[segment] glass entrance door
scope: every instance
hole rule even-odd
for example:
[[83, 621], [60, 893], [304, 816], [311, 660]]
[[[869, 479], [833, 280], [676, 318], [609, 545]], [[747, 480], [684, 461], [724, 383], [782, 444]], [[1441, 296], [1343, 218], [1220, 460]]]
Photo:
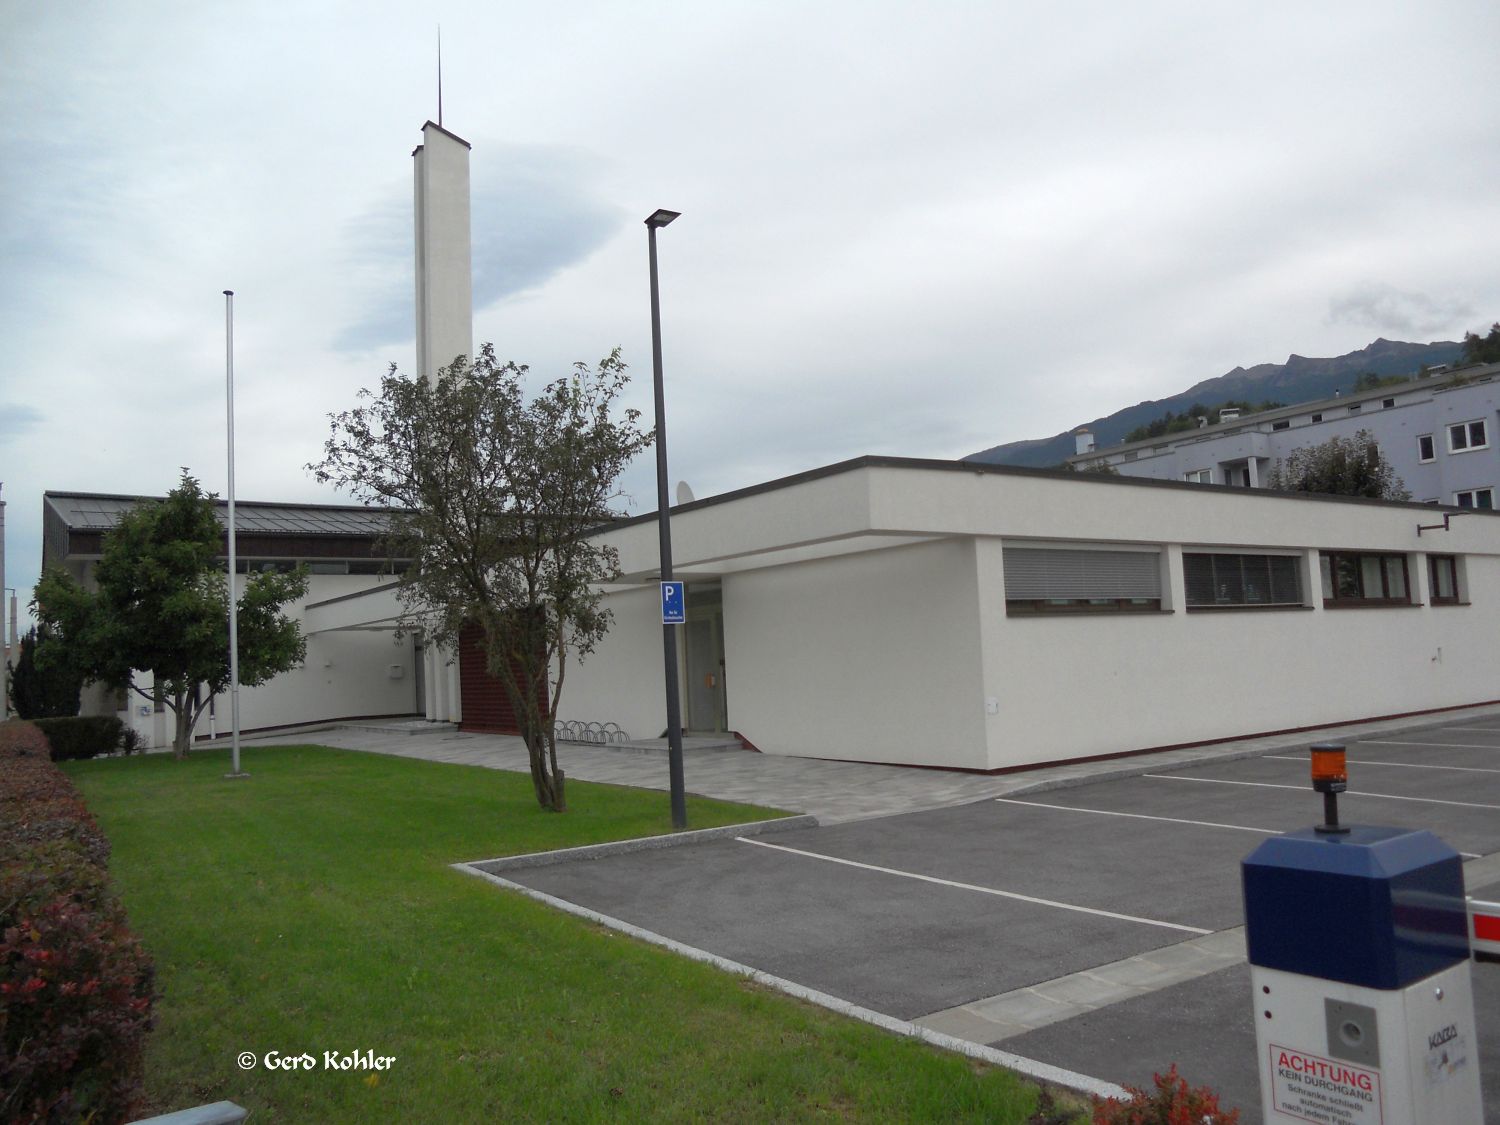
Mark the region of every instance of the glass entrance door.
[[717, 585], [707, 588], [687, 587], [687, 619], [684, 627], [685, 669], [688, 730], [722, 732], [727, 730], [727, 697], [725, 688], [722, 603], [720, 590]]

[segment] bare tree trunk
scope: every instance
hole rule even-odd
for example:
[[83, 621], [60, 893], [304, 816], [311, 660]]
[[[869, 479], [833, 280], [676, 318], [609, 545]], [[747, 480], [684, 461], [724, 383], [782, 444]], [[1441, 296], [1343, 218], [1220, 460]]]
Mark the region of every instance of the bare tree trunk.
[[173, 751], [174, 759], [179, 760], [183, 759], [187, 750], [192, 728], [191, 704], [184, 691], [174, 692], [172, 707], [174, 714], [174, 730]]
[[557, 812], [565, 811], [562, 773], [555, 765], [555, 747], [549, 755], [548, 735], [542, 723], [535, 721], [535, 715], [528, 715], [524, 736], [528, 750], [531, 775], [535, 794], [542, 808]]
[[565, 779], [564, 773], [557, 763], [555, 720], [550, 713], [543, 719], [543, 734], [553, 781], [555, 796], [553, 811], [560, 812], [566, 811]]

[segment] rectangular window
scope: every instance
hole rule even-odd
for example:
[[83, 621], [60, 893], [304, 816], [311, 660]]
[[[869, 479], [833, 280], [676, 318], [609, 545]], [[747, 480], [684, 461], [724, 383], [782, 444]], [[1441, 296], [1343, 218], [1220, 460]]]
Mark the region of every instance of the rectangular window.
[[1431, 604], [1457, 604], [1459, 600], [1456, 556], [1450, 555], [1428, 555]]
[[306, 562], [309, 575], [342, 575], [350, 573], [350, 565], [348, 561], [342, 560], [321, 560]]
[[1447, 428], [1449, 453], [1454, 453], [1471, 451], [1488, 447], [1488, 435], [1485, 421], [1481, 419], [1451, 425]]
[[1311, 422], [1316, 423], [1320, 423], [1323, 419], [1323, 415], [1320, 413], [1315, 413], [1311, 415]]
[[1395, 407], [1395, 398], [1387, 398], [1382, 401], [1382, 408], [1387, 409]]
[[1003, 553], [1007, 614], [1020, 614], [1086, 612], [1147, 612], [1161, 609], [1161, 555], [1156, 551], [1087, 550], [1005, 547]]
[[1374, 554], [1350, 552], [1323, 552], [1319, 554], [1324, 606], [1393, 605], [1408, 605], [1410, 601], [1405, 555], [1398, 554]]
[[1187, 472], [1184, 474], [1184, 478], [1187, 482], [1208, 484], [1212, 483], [1212, 469], [1200, 469]]
[[1347, 409], [1349, 414], [1358, 413], [1361, 411], [1361, 404], [1352, 404]]
[[1434, 438], [1432, 434], [1419, 435], [1417, 439], [1419, 455], [1419, 462], [1425, 463], [1435, 460], [1435, 449]]
[[1184, 553], [1183, 559], [1187, 609], [1262, 606], [1300, 606], [1304, 604], [1301, 590], [1299, 558], [1287, 555]]
[[1289, 429], [1291, 424], [1289, 420], [1283, 420], [1272, 423], [1272, 431], [1279, 431]]
[[1483, 488], [1456, 492], [1454, 503], [1460, 507], [1492, 510], [1494, 506], [1494, 490], [1490, 488]]

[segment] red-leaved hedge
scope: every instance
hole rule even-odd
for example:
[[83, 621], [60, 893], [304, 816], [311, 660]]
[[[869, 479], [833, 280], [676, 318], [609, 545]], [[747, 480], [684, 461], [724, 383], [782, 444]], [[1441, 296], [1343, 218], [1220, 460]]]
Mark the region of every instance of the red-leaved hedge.
[[1138, 1087], [1125, 1087], [1131, 1096], [1128, 1101], [1112, 1098], [1106, 1100], [1096, 1099], [1093, 1110], [1093, 1125], [1237, 1125], [1240, 1112], [1236, 1109], [1225, 1110], [1220, 1107], [1218, 1095], [1208, 1087], [1191, 1088], [1179, 1074], [1174, 1062], [1166, 1074], [1157, 1073], [1153, 1077], [1154, 1088], [1151, 1092]]
[[0, 1120], [20, 1122], [94, 1121], [103, 1124], [128, 1120], [140, 1098], [143, 1043], [152, 1023], [153, 971], [150, 961], [126, 925], [123, 908], [110, 889], [105, 867], [110, 847], [70, 781], [51, 761], [47, 739], [29, 722], [0, 723]]

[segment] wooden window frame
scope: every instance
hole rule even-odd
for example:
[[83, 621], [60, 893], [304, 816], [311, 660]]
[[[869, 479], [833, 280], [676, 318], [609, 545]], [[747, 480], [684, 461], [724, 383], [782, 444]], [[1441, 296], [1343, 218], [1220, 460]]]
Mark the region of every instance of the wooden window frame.
[[[1429, 554], [1427, 558], [1429, 571], [1429, 600], [1432, 605], [1462, 605], [1457, 562], [1457, 556], [1449, 554]], [[1440, 595], [1438, 577], [1440, 568], [1446, 568], [1452, 591], [1451, 595]]]
[[[1413, 600], [1409, 561], [1405, 554], [1397, 552], [1376, 552], [1360, 550], [1319, 551], [1319, 568], [1321, 577], [1323, 560], [1327, 560], [1329, 573], [1328, 591], [1323, 598], [1324, 608], [1364, 608], [1410, 606], [1417, 604]], [[1381, 560], [1380, 573], [1382, 595], [1377, 597], [1364, 595], [1356, 596], [1339, 595], [1338, 590], [1338, 573], [1340, 560], [1361, 560], [1354, 563], [1359, 573], [1363, 574], [1363, 559], [1372, 558]], [[1392, 596], [1388, 593], [1390, 585], [1386, 562], [1399, 559], [1404, 595]]]

